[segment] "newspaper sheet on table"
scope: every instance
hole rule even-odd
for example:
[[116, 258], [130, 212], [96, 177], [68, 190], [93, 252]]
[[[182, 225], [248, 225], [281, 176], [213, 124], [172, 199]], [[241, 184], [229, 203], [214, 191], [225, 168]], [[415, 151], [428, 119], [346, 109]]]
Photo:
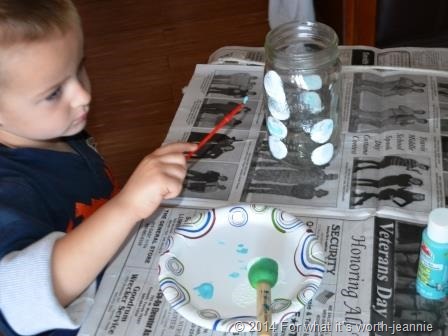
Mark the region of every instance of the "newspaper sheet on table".
[[[401, 48], [384, 50], [362, 47], [341, 47], [341, 60], [346, 66], [343, 73], [343, 141], [337, 157], [329, 166], [306, 172], [300, 177], [295, 169], [273, 161], [266, 149], [262, 92], [263, 67], [264, 57], [263, 48], [231, 47], [220, 48], [209, 60], [222, 65], [199, 65], [185, 93], [165, 142], [180, 140], [195, 141], [208, 132], [224, 114], [242, 100], [243, 88], [253, 92], [246, 109], [237, 117], [238, 121], [223, 129], [215, 140], [222, 148], [206, 150], [207, 156], [191, 160], [184, 193], [170, 205], [181, 205], [187, 208], [162, 208], [150, 218], [141, 222], [105, 273], [92, 310], [78, 335], [153, 335], [157, 336], [222, 335], [191, 324], [169, 307], [158, 286], [158, 257], [166, 239], [183, 220], [201, 208], [208, 208], [239, 202], [254, 202], [271, 204], [297, 215], [311, 227], [320, 239], [326, 256], [327, 271], [317, 294], [309, 304], [285, 325], [277, 326], [274, 335], [447, 335], [448, 302], [427, 301], [415, 293], [415, 279], [422, 226], [430, 209], [446, 205], [448, 167], [448, 79], [446, 49]], [[317, 199], [308, 199], [286, 192], [290, 186], [288, 178], [305, 180], [314, 186], [328, 191], [328, 196]], [[275, 185], [283, 185], [275, 194], [268, 194], [267, 180], [275, 172]], [[219, 91], [223, 88], [240, 90]], [[393, 68], [399, 66], [413, 69]]]
[[[337, 155], [328, 165], [320, 167], [297, 168], [273, 159], [267, 146], [262, 88], [263, 67], [237, 65], [198, 65], [183, 98], [167, 136], [165, 142], [201, 140], [223, 116], [249, 92], [250, 97], [245, 110], [238, 114], [235, 119], [215, 135], [212, 139], [190, 162], [182, 194], [176, 199], [165, 204], [191, 207], [216, 207], [237, 202], [260, 203], [279, 206], [291, 211], [300, 207], [302, 213], [324, 216], [355, 216], [359, 219], [375, 214], [385, 218], [411, 219], [425, 224], [430, 209], [445, 206], [445, 180], [448, 174], [448, 131], [448, 72], [407, 69], [377, 69], [370, 67], [345, 67], [342, 76], [342, 141]], [[232, 91], [238, 85], [245, 88]]]
[[[401, 335], [441, 335], [448, 330], [444, 320], [448, 311], [448, 302], [427, 301], [415, 294], [415, 283], [421, 230], [420, 226], [393, 220], [372, 217], [362, 220], [346, 220], [338, 218], [320, 218], [296, 214], [315, 232], [322, 245], [326, 257], [327, 269], [320, 287], [314, 299], [286, 323], [273, 327], [273, 335]], [[170, 307], [159, 288], [158, 277], [158, 264], [159, 256], [167, 239], [177, 225], [182, 224], [185, 218], [192, 217], [197, 209], [162, 208], [156, 214], [139, 224], [138, 228], [105, 273], [92, 311], [80, 330], [79, 335], [129, 335], [178, 336], [201, 335], [240, 335], [237, 333], [221, 333], [202, 328], [187, 321]], [[411, 330], [427, 332], [410, 333]], [[257, 335], [253, 332], [241, 335]], [[201, 265], [202, 270], [208, 266]]]
[[[444, 48], [390, 48], [382, 49], [366, 46], [339, 46], [341, 65], [350, 66], [373, 66], [414, 68], [448, 71], [448, 49]], [[223, 64], [264, 65], [265, 60], [263, 47], [228, 46], [217, 49], [209, 58], [208, 63], [213, 64]]]

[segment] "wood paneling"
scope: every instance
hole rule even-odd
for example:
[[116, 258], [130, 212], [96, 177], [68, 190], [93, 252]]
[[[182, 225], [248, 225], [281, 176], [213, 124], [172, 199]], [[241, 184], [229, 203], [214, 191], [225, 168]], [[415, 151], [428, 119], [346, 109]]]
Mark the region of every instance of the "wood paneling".
[[314, 4], [316, 13], [316, 19], [330, 26], [335, 30], [339, 37], [340, 44], [347, 45], [367, 45], [374, 46], [376, 41], [376, 24], [377, 0], [314, 0]]
[[244, 1], [226, 0], [164, 0], [160, 1], [138, 0], [75, 0], [83, 21], [85, 40], [86, 63], [93, 89], [93, 101], [87, 129], [95, 136], [100, 150], [120, 183], [124, 183], [140, 160], [160, 145], [164, 138], [181, 99], [181, 89], [188, 84], [196, 64], [206, 63], [210, 54], [218, 48], [231, 45], [262, 46], [268, 29], [268, 0], [248, 0]]
[[375, 46], [376, 17], [376, 7], [377, 3], [376, 0], [343, 0], [343, 10], [342, 14], [343, 20], [343, 44], [348, 45], [362, 45]]
[[333, 28], [337, 34], [339, 39], [339, 44], [343, 44], [343, 7], [342, 0], [314, 0], [314, 4], [316, 16], [316, 20], [326, 24]]

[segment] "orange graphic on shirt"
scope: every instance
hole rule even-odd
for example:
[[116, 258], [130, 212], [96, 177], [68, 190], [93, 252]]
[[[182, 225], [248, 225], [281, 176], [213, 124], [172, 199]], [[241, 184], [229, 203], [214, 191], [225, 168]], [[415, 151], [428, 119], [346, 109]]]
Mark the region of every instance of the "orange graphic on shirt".
[[[76, 202], [75, 205], [75, 217], [78, 218], [82, 218], [82, 221], [86, 219], [105, 203], [107, 202], [107, 199], [93, 199], [90, 204], [85, 204], [80, 202]], [[70, 232], [74, 228], [74, 224], [72, 220], [68, 223], [67, 227], [66, 232]]]
[[[97, 210], [105, 203], [109, 200], [102, 197], [102, 199], [92, 199], [90, 204], [86, 204], [79, 202], [75, 202], [75, 218], [81, 218], [81, 222], [86, 219]], [[113, 189], [110, 197], [112, 197], [118, 193], [119, 187], [109, 168], [105, 166], [105, 173], [109, 178], [113, 186]], [[67, 226], [66, 231], [67, 233], [73, 230], [75, 226], [73, 220], [70, 220]]]

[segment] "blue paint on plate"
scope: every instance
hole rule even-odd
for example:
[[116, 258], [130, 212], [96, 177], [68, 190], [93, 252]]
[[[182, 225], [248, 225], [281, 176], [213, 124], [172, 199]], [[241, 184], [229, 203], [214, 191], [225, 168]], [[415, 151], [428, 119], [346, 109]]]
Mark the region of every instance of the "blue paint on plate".
[[233, 272], [229, 274], [229, 277], [234, 278], [238, 278], [240, 275], [241, 274], [237, 272]]
[[248, 248], [245, 247], [244, 244], [238, 244], [238, 248], [237, 248], [236, 252], [242, 254], [247, 254], [248, 252]]
[[206, 299], [208, 300], [212, 298], [214, 294], [214, 288], [212, 284], [210, 283], [202, 283], [202, 284], [194, 288], [194, 290], [196, 290], [198, 295], [204, 299]]

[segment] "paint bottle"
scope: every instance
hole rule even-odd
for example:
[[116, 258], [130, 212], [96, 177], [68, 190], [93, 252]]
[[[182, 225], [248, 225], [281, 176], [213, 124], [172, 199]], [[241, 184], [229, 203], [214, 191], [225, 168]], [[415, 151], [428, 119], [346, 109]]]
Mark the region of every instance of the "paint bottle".
[[427, 228], [423, 230], [422, 239], [416, 285], [417, 292], [422, 296], [428, 299], [439, 300], [444, 299], [448, 293], [448, 208], [439, 208], [431, 211], [429, 215]]

